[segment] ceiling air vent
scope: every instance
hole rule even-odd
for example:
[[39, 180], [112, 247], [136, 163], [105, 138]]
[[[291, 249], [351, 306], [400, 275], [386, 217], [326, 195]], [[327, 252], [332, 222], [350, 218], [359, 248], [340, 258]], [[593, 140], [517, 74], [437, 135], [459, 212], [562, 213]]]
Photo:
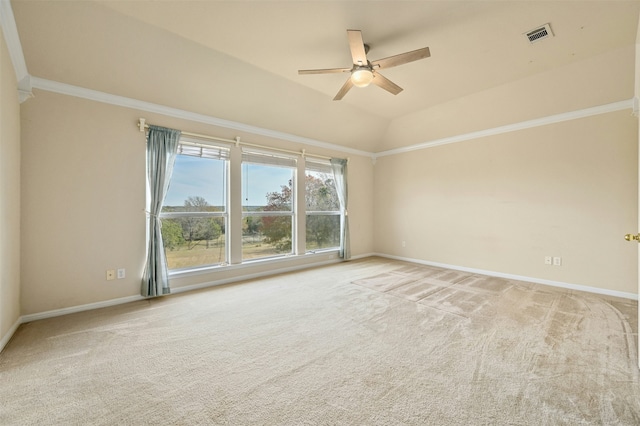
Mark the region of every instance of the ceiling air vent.
[[550, 24], [545, 24], [545, 25], [530, 31], [525, 34], [531, 44], [542, 40], [548, 38], [553, 37], [553, 32], [551, 31]]

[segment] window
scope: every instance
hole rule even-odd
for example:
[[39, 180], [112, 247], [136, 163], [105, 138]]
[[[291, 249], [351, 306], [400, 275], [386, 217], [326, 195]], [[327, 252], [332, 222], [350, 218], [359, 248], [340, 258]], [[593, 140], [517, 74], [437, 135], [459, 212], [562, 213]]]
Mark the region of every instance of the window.
[[227, 263], [228, 254], [226, 233], [228, 220], [227, 196], [228, 192], [228, 163], [229, 153], [228, 148], [205, 145], [182, 138], [180, 143], [170, 183], [160, 217], [162, 221], [162, 235], [169, 270], [193, 268]]
[[294, 153], [208, 141], [183, 136], [180, 140], [170, 182], [160, 215], [164, 248], [168, 269], [174, 273], [212, 267], [339, 249], [341, 242], [341, 212], [330, 161], [298, 156]]
[[245, 260], [292, 254], [295, 240], [294, 227], [295, 184], [296, 159], [269, 153], [243, 150], [242, 159], [242, 190], [243, 210], [242, 259]]
[[340, 205], [334, 182], [333, 172], [329, 162], [322, 162], [308, 159], [305, 166], [305, 198], [306, 220], [306, 252], [336, 248], [340, 247]]

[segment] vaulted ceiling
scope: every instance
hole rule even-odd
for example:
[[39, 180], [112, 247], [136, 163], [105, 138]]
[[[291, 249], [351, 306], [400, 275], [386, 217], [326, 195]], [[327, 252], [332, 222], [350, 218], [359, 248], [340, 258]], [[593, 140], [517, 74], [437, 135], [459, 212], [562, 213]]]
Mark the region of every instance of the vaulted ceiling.
[[[12, 0], [12, 5], [29, 73], [40, 78], [168, 106], [372, 152], [383, 149], [391, 125], [402, 118], [430, 110], [436, 106], [635, 44], [640, 1], [199, 1], [54, 1]], [[346, 29], [361, 29], [366, 43], [370, 45], [369, 59], [376, 59], [428, 46], [432, 57], [383, 71], [384, 75], [405, 89], [397, 97], [375, 86], [351, 90], [341, 102], [332, 99], [349, 74], [298, 75], [298, 69], [351, 67]], [[523, 33], [549, 22], [555, 37], [531, 45]]]

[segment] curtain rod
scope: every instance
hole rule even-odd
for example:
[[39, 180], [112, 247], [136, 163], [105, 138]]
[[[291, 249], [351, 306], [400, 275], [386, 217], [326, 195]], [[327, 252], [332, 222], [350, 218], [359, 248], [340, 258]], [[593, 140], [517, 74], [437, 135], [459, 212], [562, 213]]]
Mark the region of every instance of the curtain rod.
[[[298, 155], [305, 157], [311, 157], [329, 160], [333, 157], [324, 156], [315, 154], [307, 153], [305, 149], [298, 151], [275, 148], [262, 145], [245, 142], [240, 142], [240, 137], [236, 137], [234, 140], [230, 139], [221, 138], [189, 132], [181, 131], [181, 135], [194, 137], [202, 139], [224, 142], [231, 143], [237, 147], [241, 145], [246, 146], [265, 149]], [[141, 132], [145, 132], [149, 127], [144, 118], [139, 118], [138, 126]]]

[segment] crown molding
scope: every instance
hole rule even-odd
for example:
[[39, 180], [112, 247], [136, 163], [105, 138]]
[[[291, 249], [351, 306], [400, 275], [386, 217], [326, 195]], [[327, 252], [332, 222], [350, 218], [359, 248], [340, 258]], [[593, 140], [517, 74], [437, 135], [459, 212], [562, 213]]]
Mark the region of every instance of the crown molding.
[[589, 108], [563, 113], [552, 115], [540, 118], [488, 129], [442, 138], [400, 148], [375, 153], [374, 156], [376, 158], [430, 148], [437, 146], [460, 142], [532, 128], [572, 120], [628, 109], [634, 110], [635, 100], [633, 99], [626, 100]]
[[22, 103], [28, 99], [35, 97], [32, 92], [31, 77], [28, 75], [18, 82], [19, 103]]
[[33, 88], [95, 101], [164, 115], [217, 126], [302, 144], [371, 158], [372, 165], [376, 164], [376, 158], [430, 148], [442, 145], [471, 140], [571, 120], [627, 109], [631, 109], [634, 116], [638, 117], [640, 109], [637, 96], [631, 99], [594, 107], [549, 116], [517, 123], [424, 142], [400, 148], [374, 153], [355, 149], [313, 139], [249, 125], [192, 112], [89, 89], [30, 76], [28, 72], [11, 5], [9, 0], [0, 0], [0, 23], [16, 75], [20, 104], [33, 96]]
[[14, 16], [9, 0], [0, 0], [0, 23], [8, 50], [14, 69], [18, 83], [18, 87], [20, 103], [33, 96], [31, 90], [31, 86], [29, 83], [29, 76]]
[[221, 127], [297, 143], [367, 157], [373, 157], [373, 153], [342, 146], [282, 132], [272, 130], [206, 115], [116, 95], [35, 77], [31, 77], [31, 83], [34, 88], [56, 93], [139, 110]]
[[567, 121], [628, 109], [636, 113], [638, 102], [636, 98], [554, 115], [493, 128], [442, 138], [400, 148], [374, 153], [355, 149], [286, 133], [258, 127], [166, 106], [62, 83], [36, 77], [30, 77], [30, 84], [33, 88], [99, 102], [163, 115], [240, 131], [249, 133], [332, 150], [371, 158], [372, 164], [376, 165], [376, 159], [381, 157], [400, 154], [429, 148], [532, 128]]

